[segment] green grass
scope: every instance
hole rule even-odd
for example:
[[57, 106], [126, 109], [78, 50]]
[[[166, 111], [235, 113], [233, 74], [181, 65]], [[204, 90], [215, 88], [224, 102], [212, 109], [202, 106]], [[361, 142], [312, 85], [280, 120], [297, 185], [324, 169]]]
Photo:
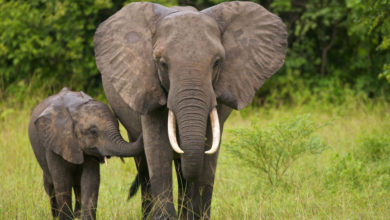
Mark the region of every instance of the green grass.
[[[352, 102], [337, 106], [315, 102], [295, 107], [288, 106], [270, 107], [259, 109], [249, 108], [242, 112], [234, 112], [225, 126], [222, 145], [217, 169], [212, 206], [212, 219], [388, 219], [390, 215], [390, 153], [388, 140], [390, 140], [390, 106], [381, 100], [373, 102]], [[0, 121], [0, 177], [2, 178], [0, 186], [0, 219], [50, 219], [49, 201], [42, 184], [42, 172], [33, 154], [27, 135], [27, 129], [32, 103], [11, 108], [2, 102]], [[317, 135], [325, 141], [329, 147], [319, 154], [313, 155], [303, 155], [293, 163], [285, 175], [283, 184], [273, 186], [268, 183], [267, 176], [241, 162], [246, 158], [238, 158], [227, 150], [227, 141], [233, 137], [229, 129], [249, 127], [254, 117], [266, 128], [275, 122], [309, 113], [315, 122], [328, 125], [317, 131]], [[97, 215], [99, 219], [139, 219], [141, 215], [140, 192], [133, 200], [127, 201], [128, 187], [137, 172], [132, 159], [126, 159], [124, 164], [118, 159], [109, 159], [108, 167], [101, 165], [101, 182]], [[365, 155], [373, 153], [372, 157]]]

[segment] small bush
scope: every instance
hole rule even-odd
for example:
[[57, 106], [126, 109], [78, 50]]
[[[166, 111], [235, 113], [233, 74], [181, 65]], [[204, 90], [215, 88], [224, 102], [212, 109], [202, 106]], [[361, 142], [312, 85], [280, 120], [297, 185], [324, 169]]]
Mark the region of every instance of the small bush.
[[358, 143], [358, 148], [355, 152], [356, 157], [369, 161], [373, 161], [373, 162], [381, 160], [390, 158], [390, 135], [375, 130], [370, 133], [364, 135], [358, 140], [359, 144]]
[[332, 157], [331, 161], [331, 165], [326, 172], [325, 183], [326, 186], [334, 192], [338, 187], [343, 187], [345, 186], [350, 189], [361, 188], [368, 179], [368, 175], [367, 170], [365, 165], [362, 161], [357, 159], [349, 153], [343, 156], [336, 154]]
[[368, 131], [366, 131], [355, 139], [355, 146], [352, 151], [344, 155], [337, 154], [332, 157], [331, 164], [326, 173], [325, 182], [328, 187], [333, 190], [340, 186], [346, 186], [352, 189], [360, 189], [365, 185], [369, 184], [371, 185], [380, 186], [385, 189], [390, 189], [390, 165], [387, 160], [390, 158], [390, 137], [387, 133], [388, 128], [382, 126], [381, 130], [376, 129]]
[[234, 138], [227, 144], [230, 151], [236, 156], [240, 158], [243, 163], [245, 163], [259, 172], [266, 174], [271, 185], [277, 184], [286, 172], [293, 164], [297, 159], [305, 154], [317, 154], [323, 151], [325, 144], [313, 133], [320, 127], [312, 121], [308, 115], [303, 115], [295, 118], [284, 120], [266, 127], [259, 124], [258, 121], [253, 121], [251, 128], [230, 130]]

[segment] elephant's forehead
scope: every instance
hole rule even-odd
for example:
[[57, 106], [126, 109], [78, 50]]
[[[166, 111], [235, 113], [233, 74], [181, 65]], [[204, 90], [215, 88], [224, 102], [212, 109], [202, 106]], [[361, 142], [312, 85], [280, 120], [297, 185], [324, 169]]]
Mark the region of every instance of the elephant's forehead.
[[[187, 12], [180, 12], [169, 15], [159, 22], [156, 33], [158, 44], [164, 44], [158, 46], [165, 46], [167, 50], [171, 49], [177, 52], [178, 50], [187, 52], [193, 55], [198, 54], [204, 56], [206, 51], [214, 52], [219, 48], [220, 40], [220, 32], [217, 24], [215, 20], [204, 14], [197, 12], [185, 11]], [[186, 56], [182, 52], [181, 55]]]
[[108, 122], [111, 122], [115, 120], [112, 114], [109, 110], [108, 108], [99, 103], [88, 103], [83, 106], [82, 107], [80, 111], [82, 119], [85, 123], [93, 123], [102, 127], [105, 127], [111, 123]]
[[202, 13], [198, 12], [186, 11], [174, 13], [167, 16], [158, 23], [157, 27], [157, 31], [161, 33], [161, 32], [170, 33], [176, 33], [176, 32], [185, 34], [186, 33], [199, 33], [209, 32], [218, 35], [219, 31], [218, 26], [215, 20], [208, 16]]
[[93, 113], [89, 114], [83, 114], [83, 116], [77, 121], [78, 127], [84, 130], [88, 129], [92, 126], [96, 127], [98, 131], [105, 131], [110, 129], [110, 125], [114, 124], [104, 115], [96, 114], [97, 113]]

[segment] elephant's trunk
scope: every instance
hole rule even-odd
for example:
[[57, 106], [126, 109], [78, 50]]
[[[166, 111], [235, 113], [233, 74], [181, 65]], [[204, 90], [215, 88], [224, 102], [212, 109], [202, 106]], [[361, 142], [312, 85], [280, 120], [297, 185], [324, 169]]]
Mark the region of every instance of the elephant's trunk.
[[104, 152], [106, 155], [104, 156], [112, 156], [131, 157], [136, 156], [143, 152], [143, 148], [142, 137], [140, 137], [137, 141], [133, 142], [130, 143], [125, 141], [120, 134], [119, 129], [115, 125], [114, 123], [109, 125], [109, 127], [106, 132], [107, 138], [106, 143], [104, 147]]
[[183, 171], [184, 178], [190, 181], [196, 179], [200, 176], [202, 169], [205, 150], [205, 140], [208, 116], [210, 111], [210, 103], [208, 98], [203, 89], [199, 89], [195, 87], [187, 89], [182, 89], [178, 91], [180, 95], [175, 104], [172, 110], [173, 116], [177, 121], [180, 147], [184, 153], [181, 154], [182, 171]]

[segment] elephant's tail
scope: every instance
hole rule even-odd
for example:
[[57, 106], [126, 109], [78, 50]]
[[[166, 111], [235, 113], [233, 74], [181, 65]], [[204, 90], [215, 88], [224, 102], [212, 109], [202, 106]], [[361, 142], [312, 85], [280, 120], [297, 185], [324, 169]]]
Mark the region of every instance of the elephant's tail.
[[128, 199], [129, 200], [136, 194], [140, 185], [139, 177], [139, 173], [138, 173], [133, 181], [131, 186], [129, 190]]

